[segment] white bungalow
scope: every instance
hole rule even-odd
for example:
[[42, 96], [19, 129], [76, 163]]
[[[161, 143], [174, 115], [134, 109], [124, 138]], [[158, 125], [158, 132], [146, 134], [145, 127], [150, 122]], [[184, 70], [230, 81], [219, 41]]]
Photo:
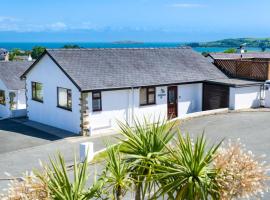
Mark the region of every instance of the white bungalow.
[[135, 117], [141, 119], [145, 114], [155, 119], [159, 116], [167, 118], [183, 117], [195, 112], [212, 109], [225, 108], [233, 109], [255, 107], [260, 106], [260, 87], [263, 83], [234, 79], [230, 79], [204, 57], [187, 47], [184, 48], [151, 48], [129, 49], [64, 49], [46, 50], [40, 58], [23, 74], [22, 78], [26, 79], [28, 119], [84, 135], [98, 133], [98, 130], [105, 129], [117, 128], [117, 120], [132, 124]]
[[21, 116], [26, 115], [26, 105], [25, 86], [25, 82], [20, 79], [21, 74], [34, 62], [22, 62], [0, 61], [0, 118], [17, 117]]

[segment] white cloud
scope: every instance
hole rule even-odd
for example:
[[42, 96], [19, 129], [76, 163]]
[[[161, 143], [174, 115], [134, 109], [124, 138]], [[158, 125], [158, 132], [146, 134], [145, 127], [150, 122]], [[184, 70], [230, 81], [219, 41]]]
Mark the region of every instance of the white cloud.
[[50, 24], [46, 26], [45, 25], [45, 29], [52, 30], [53, 31], [57, 31], [66, 30], [67, 29], [67, 25], [65, 23], [61, 22], [57, 22], [55, 23]]
[[5, 16], [0, 16], [0, 23], [9, 22], [16, 22], [21, 21], [19, 19], [11, 17]]
[[170, 5], [171, 7], [178, 8], [192, 8], [201, 7], [205, 7], [205, 5], [203, 4], [189, 3], [178, 3]]

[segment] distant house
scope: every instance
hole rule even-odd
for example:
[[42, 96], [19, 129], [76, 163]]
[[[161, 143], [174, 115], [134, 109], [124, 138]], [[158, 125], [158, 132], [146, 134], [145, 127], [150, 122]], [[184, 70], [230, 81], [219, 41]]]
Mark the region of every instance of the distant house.
[[26, 55], [25, 55], [21, 56], [23, 55], [19, 56], [17, 55], [12, 59], [15, 61], [32, 61], [33, 60], [30, 54], [28, 56]]
[[226, 108], [234, 109], [256, 107], [260, 106], [260, 95], [261, 82], [233, 79], [229, 78], [206, 58], [187, 47], [181, 48], [150, 48], [128, 49], [47, 49], [21, 77], [26, 79], [27, 97], [27, 109], [29, 119], [84, 135], [89, 134], [95, 134], [104, 129], [117, 128], [117, 120], [128, 123], [132, 125], [135, 118], [142, 119], [142, 116], [149, 116], [156, 119], [160, 116], [162, 118], [168, 118], [185, 117], [192, 113], [213, 109]]
[[263, 81], [268, 80], [270, 79], [270, 52], [254, 52], [252, 53], [213, 53], [209, 54], [209, 56], [212, 60], [213, 63], [220, 69], [231, 77], [236, 78], [243, 78], [247, 79]]
[[0, 118], [12, 117], [16, 117], [25, 114], [26, 105], [25, 86], [25, 82], [20, 79], [21, 74], [34, 62], [9, 62], [3, 61], [1, 62], [0, 63]]
[[9, 59], [9, 54], [7, 50], [2, 48], [0, 48], [0, 61], [8, 61]]

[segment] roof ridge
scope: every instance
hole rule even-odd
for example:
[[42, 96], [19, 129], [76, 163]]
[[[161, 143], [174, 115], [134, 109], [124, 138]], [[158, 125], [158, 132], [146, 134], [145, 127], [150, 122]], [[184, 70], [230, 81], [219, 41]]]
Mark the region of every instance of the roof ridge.
[[104, 48], [106, 47], [98, 48], [71, 48], [67, 49], [63, 48], [46, 48], [46, 50], [53, 51], [74, 51], [85, 50], [83, 51], [90, 50], [148, 50], [165, 49], [192, 49], [191, 47], [187, 46], [183, 46], [179, 47], [141, 47], [133, 48], [135, 47], [128, 48], [130, 47], [123, 47], [117, 48], [119, 47], [114, 47]]

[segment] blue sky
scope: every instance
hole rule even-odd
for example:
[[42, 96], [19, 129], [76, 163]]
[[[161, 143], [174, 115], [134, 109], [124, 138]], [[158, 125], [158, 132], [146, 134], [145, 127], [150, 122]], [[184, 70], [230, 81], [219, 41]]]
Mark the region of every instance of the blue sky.
[[226, 38], [249, 37], [270, 37], [270, 0], [264, 0], [257, 1], [251, 0], [146, 0], [46, 0], [42, 1], [34, 0], [14, 0], [10, 1], [1, 1], [0, 10], [0, 42], [11, 41], [17, 42], [20, 41], [46, 42], [51, 41], [79, 41], [102, 42], [125, 40], [147, 41], [151, 42], [158, 41], [169, 42], [200, 41], [207, 41]]

